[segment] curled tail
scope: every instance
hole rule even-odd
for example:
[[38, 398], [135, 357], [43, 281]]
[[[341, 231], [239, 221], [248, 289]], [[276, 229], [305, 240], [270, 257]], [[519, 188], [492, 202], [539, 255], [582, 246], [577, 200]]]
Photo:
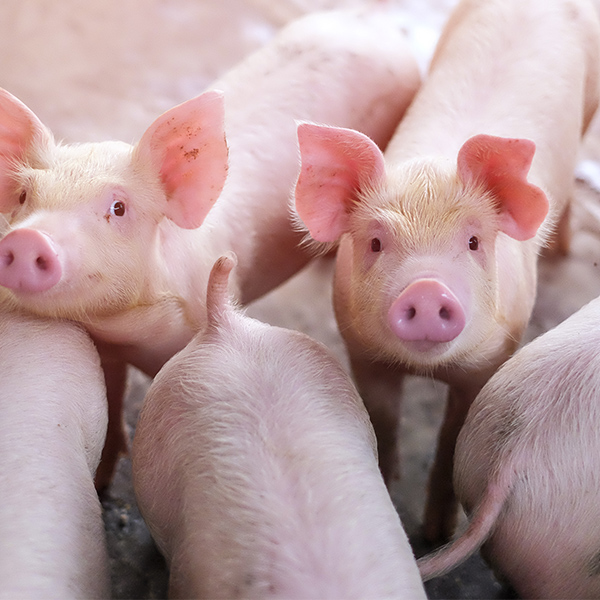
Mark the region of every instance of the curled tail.
[[230, 299], [228, 291], [228, 285], [230, 272], [237, 264], [237, 258], [234, 252], [228, 252], [217, 259], [212, 268], [209, 277], [207, 289], [207, 300], [206, 304], [207, 312], [207, 322], [210, 327], [218, 325], [221, 322], [223, 313], [230, 305]]
[[424, 581], [443, 575], [457, 566], [478, 550], [491, 534], [504, 507], [511, 490], [510, 482], [496, 479], [490, 483], [486, 490], [484, 498], [476, 509], [465, 531], [454, 541], [436, 551], [421, 558], [417, 561], [420, 573]]

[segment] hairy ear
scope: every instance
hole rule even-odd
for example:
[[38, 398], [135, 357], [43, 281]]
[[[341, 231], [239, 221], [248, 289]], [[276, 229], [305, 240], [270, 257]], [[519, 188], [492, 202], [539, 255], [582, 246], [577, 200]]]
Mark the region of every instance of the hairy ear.
[[357, 199], [358, 193], [367, 185], [374, 186], [384, 178], [384, 160], [381, 151], [373, 141], [363, 134], [353, 130], [305, 123], [298, 125], [298, 139], [301, 157], [301, 168], [295, 191], [296, 211], [314, 239], [321, 242], [334, 242], [348, 229], [348, 217], [352, 205]]
[[473, 137], [466, 141], [459, 151], [457, 161], [458, 175], [463, 182], [476, 181], [483, 184], [496, 198], [501, 219], [501, 230], [515, 239], [523, 241], [534, 237], [549, 211], [548, 199], [542, 189], [526, 181], [535, 151], [535, 144], [530, 140], [505, 138], [481, 134]]
[[14, 96], [5, 90], [0, 88], [0, 212], [4, 213], [9, 212], [18, 204], [18, 192], [15, 187], [15, 183], [10, 175], [13, 165], [24, 160], [26, 155], [33, 144], [40, 143], [45, 139], [51, 139], [49, 132], [34, 113], [23, 103]]
[[208, 91], [171, 109], [155, 120], [139, 141], [134, 152], [134, 160], [149, 162], [159, 175], [167, 200], [165, 215], [181, 227], [191, 229], [199, 227], [222, 191], [227, 174], [228, 152], [224, 129], [224, 110], [223, 93], [215, 91]]

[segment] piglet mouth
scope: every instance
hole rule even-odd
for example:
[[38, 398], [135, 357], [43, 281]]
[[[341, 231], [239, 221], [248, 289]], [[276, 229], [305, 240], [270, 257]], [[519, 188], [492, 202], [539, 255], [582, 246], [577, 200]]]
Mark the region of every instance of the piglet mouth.
[[404, 341], [406, 348], [412, 351], [422, 354], [442, 354], [446, 349], [449, 343], [425, 339], [420, 340]]

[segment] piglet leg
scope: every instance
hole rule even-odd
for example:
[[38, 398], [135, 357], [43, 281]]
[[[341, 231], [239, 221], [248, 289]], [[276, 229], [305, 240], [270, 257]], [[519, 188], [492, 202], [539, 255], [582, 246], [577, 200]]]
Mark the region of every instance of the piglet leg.
[[432, 468], [429, 475], [428, 489], [424, 519], [423, 531], [425, 539], [432, 544], [439, 545], [447, 542], [452, 536], [456, 526], [458, 506], [453, 484], [453, 472], [455, 445], [459, 433], [464, 423], [470, 406], [478, 393], [478, 389], [463, 389], [452, 386], [449, 389], [444, 419], [438, 437], [438, 445]]
[[362, 398], [369, 414], [377, 439], [378, 456], [380, 469], [387, 486], [395, 479], [399, 478], [399, 462], [398, 431], [401, 407], [400, 398], [404, 374], [382, 362], [373, 362], [359, 358], [353, 358], [351, 362], [353, 375]]
[[127, 363], [119, 362], [108, 359], [102, 359], [102, 365], [104, 372], [107, 391], [108, 407], [108, 425], [106, 439], [95, 478], [95, 485], [98, 493], [104, 492], [110, 484], [119, 458], [122, 454], [128, 454], [128, 440], [123, 417], [123, 410], [127, 379]]

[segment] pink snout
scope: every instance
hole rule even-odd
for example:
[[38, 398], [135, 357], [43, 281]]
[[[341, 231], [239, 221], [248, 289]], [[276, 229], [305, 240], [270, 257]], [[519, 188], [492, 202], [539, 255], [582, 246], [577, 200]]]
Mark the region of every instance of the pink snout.
[[404, 341], [438, 343], [449, 342], [456, 338], [464, 328], [466, 321], [465, 312], [460, 302], [456, 297], [445, 285], [434, 279], [422, 279], [414, 282], [407, 287], [394, 302], [389, 310], [388, 317], [391, 328], [397, 337]]
[[50, 289], [61, 279], [62, 269], [58, 256], [48, 236], [38, 231], [24, 228], [15, 230], [4, 237], [0, 242], [0, 285], [21, 292], [40, 292]]

